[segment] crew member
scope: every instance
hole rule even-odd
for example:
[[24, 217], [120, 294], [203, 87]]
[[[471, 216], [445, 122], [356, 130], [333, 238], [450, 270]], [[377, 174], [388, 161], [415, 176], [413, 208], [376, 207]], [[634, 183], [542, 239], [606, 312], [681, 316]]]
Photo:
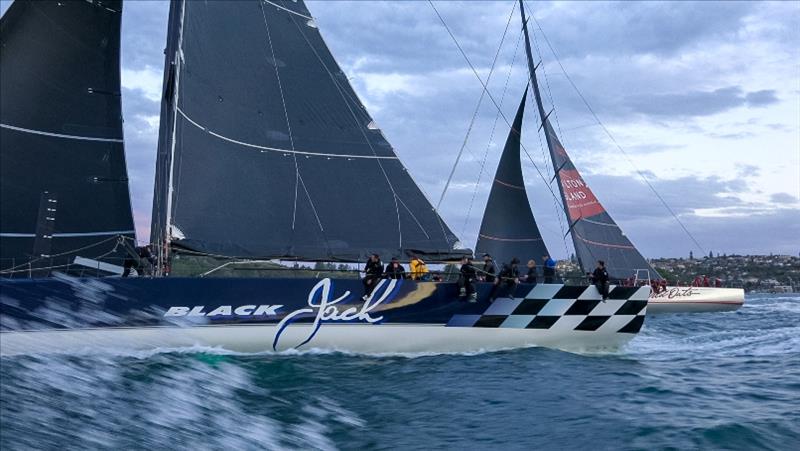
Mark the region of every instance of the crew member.
[[544, 255], [542, 258], [544, 262], [543, 274], [544, 278], [544, 283], [548, 284], [553, 283], [554, 278], [556, 274], [556, 262], [548, 255]]
[[602, 297], [603, 301], [607, 300], [608, 294], [608, 286], [609, 276], [607, 270], [606, 270], [604, 261], [598, 259], [597, 266], [593, 272], [590, 276], [594, 285], [596, 286]]
[[411, 279], [416, 280], [429, 280], [429, 271], [425, 262], [416, 255], [412, 255], [410, 262]]
[[405, 276], [405, 270], [396, 257], [392, 257], [391, 261], [385, 268], [384, 274], [387, 279], [403, 279]]
[[519, 273], [518, 268], [519, 260], [515, 257], [507, 264], [503, 264], [503, 267], [493, 285], [489, 298], [490, 302], [492, 302], [498, 297], [501, 287], [506, 287], [509, 297], [513, 298], [514, 291], [519, 281]]
[[530, 259], [527, 264], [527, 274], [521, 277], [520, 276], [520, 280], [530, 284], [536, 284], [538, 277], [538, 273], [535, 261], [536, 260]]
[[362, 282], [364, 286], [364, 294], [361, 298], [366, 301], [374, 289], [381, 277], [383, 270], [383, 266], [378, 254], [372, 254], [366, 263], [364, 273], [365, 271], [365, 276]]
[[459, 294], [460, 297], [467, 297], [469, 302], [476, 302], [477, 298], [475, 291], [474, 282], [476, 278], [476, 268], [473, 266], [471, 257], [466, 256], [462, 258], [460, 272], [458, 280]]
[[150, 245], [136, 247], [135, 249], [138, 256], [138, 260], [130, 257], [125, 258], [123, 265], [123, 269], [122, 277], [128, 277], [132, 268], [136, 267], [136, 271], [139, 276], [144, 276], [149, 270], [150, 265], [155, 266], [157, 261], [151, 250]]
[[492, 283], [495, 281], [497, 272], [498, 272], [497, 267], [491, 255], [487, 253], [483, 255], [484, 264], [482, 269], [483, 275], [482, 277], [484, 281]]

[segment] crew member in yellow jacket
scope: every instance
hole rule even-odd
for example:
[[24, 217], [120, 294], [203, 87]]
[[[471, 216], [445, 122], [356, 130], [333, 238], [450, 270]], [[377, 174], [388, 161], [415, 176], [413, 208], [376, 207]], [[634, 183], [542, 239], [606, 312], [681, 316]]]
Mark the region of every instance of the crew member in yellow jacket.
[[410, 268], [411, 278], [414, 280], [428, 280], [428, 269], [424, 261], [415, 255], [412, 255], [410, 262]]

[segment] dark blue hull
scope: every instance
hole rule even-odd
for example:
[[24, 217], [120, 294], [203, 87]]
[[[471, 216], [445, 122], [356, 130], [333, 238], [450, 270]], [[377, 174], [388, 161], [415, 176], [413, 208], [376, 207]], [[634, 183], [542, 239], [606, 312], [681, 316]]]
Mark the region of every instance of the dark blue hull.
[[[502, 297], [489, 303], [490, 284], [478, 284], [478, 302], [471, 303], [460, 297], [455, 283], [418, 282], [407, 280], [383, 280], [365, 302], [361, 281], [353, 279], [203, 278], [131, 278], [79, 279], [62, 276], [52, 279], [0, 280], [0, 325], [5, 341], [26, 334], [57, 333], [48, 337], [55, 339], [65, 332], [84, 331], [195, 329], [208, 331], [216, 327], [263, 326], [270, 336], [267, 344], [258, 342], [266, 350], [317, 344], [318, 333], [322, 336], [341, 326], [357, 327], [358, 333], [368, 327], [374, 334], [391, 326], [422, 326], [443, 329], [499, 329], [531, 331], [522, 342], [531, 343], [530, 337], [556, 338], [565, 335], [591, 343], [591, 335], [630, 336], [638, 331], [644, 319], [648, 293], [636, 288], [615, 287], [608, 303], [602, 303], [593, 287], [568, 286], [552, 284], [518, 285], [513, 294], [501, 291]], [[212, 339], [198, 338], [200, 344], [226, 344], [228, 339], [216, 336]], [[519, 338], [505, 334], [501, 343], [516, 343]], [[342, 337], [329, 337], [331, 343], [342, 343]], [[290, 347], [285, 344], [287, 335], [293, 335]]]

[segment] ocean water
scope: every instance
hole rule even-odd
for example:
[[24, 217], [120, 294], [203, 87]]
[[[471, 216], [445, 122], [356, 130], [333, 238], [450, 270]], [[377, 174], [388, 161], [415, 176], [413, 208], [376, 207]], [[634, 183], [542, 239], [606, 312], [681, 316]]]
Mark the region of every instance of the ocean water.
[[800, 449], [800, 295], [748, 295], [746, 306], [737, 312], [647, 317], [644, 330], [625, 348], [612, 354], [581, 355], [539, 348], [469, 355], [399, 355], [377, 356], [314, 352], [250, 355], [232, 354], [210, 349], [161, 350], [152, 352], [10, 357], [0, 359], [0, 449], [28, 449], [441, 449]]

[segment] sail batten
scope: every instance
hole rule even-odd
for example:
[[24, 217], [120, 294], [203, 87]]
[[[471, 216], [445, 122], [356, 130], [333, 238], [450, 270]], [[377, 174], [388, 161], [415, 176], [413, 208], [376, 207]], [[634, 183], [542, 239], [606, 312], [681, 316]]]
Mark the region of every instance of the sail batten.
[[583, 271], [588, 272], [592, 270], [596, 261], [603, 260], [611, 278], [620, 280], [640, 276], [639, 271], [646, 271], [651, 279], [662, 278], [652, 267], [627, 237], [598, 200], [576, 168], [559, 139], [549, 120], [549, 113], [545, 114], [531, 49], [523, 2], [520, 0], [521, 15], [530, 80], [550, 155], [555, 173], [553, 180], [557, 181], [567, 219], [571, 225], [569, 231], [573, 241], [577, 258]]
[[[328, 49], [303, 2], [250, 0], [229, 2], [181, 2], [172, 4], [164, 82], [171, 84], [164, 91], [154, 203], [153, 241], [170, 244], [173, 249], [232, 257], [354, 261], [363, 259], [370, 253], [404, 257], [413, 252], [433, 258], [456, 258], [466, 251], [455, 249], [457, 238], [445, 225], [404, 167], [382, 132], [378, 129]], [[217, 38], [233, 34], [242, 37], [234, 41]], [[180, 238], [170, 231], [180, 229]]]
[[0, 269], [9, 269], [36, 262], [40, 266], [69, 264], [76, 255], [91, 258], [123, 257], [115, 248], [115, 235], [135, 237], [124, 150], [120, 89], [120, 29], [122, 2], [118, 0], [87, 2], [39, 1], [20, 0], [13, 2], [0, 20], [0, 141]]

